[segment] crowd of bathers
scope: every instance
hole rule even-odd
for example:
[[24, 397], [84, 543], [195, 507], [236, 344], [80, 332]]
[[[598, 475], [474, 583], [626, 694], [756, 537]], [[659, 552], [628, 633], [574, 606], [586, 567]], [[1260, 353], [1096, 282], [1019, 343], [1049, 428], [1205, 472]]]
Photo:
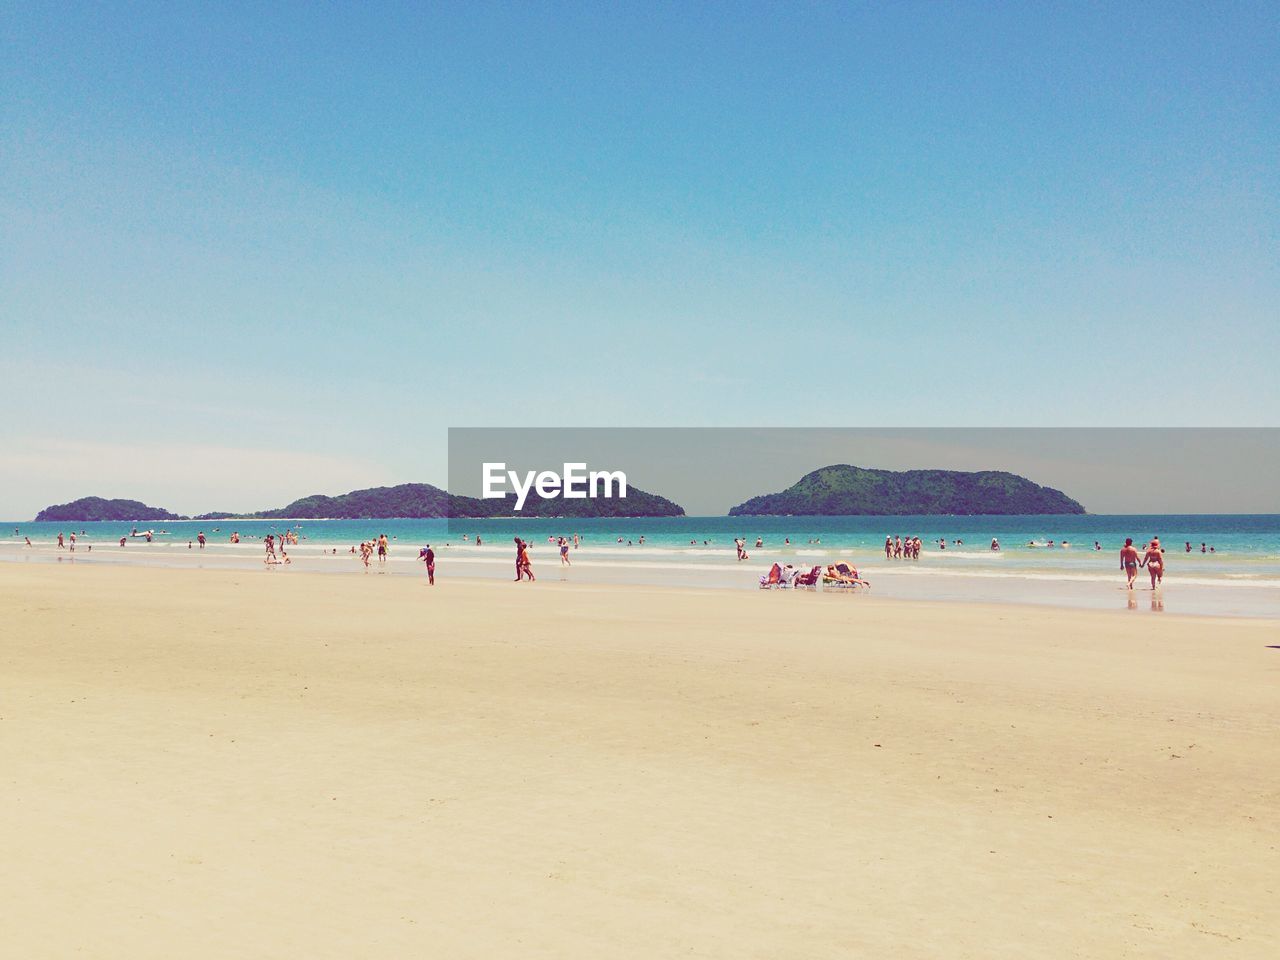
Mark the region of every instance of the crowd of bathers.
[[922, 546], [922, 539], [918, 536], [891, 536], [887, 535], [885, 540], [884, 549], [886, 559], [905, 559], [918, 560]]

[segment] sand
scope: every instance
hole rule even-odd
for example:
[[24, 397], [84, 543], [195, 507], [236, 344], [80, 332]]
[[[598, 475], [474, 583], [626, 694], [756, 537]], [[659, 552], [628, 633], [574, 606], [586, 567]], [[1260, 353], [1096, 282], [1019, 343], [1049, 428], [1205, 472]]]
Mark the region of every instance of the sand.
[[5, 954], [18, 958], [723, 957], [1276, 957], [1280, 948], [1280, 697], [1280, 623], [880, 600], [875, 597], [445, 581], [435, 589], [402, 577], [6, 564], [0, 567], [0, 831]]

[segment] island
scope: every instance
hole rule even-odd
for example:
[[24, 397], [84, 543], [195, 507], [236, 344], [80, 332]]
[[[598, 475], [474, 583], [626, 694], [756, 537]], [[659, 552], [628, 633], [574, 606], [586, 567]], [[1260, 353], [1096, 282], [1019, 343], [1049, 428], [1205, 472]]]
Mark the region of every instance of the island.
[[151, 506], [135, 500], [121, 499], [109, 499], [93, 496], [78, 499], [65, 504], [53, 505], [41, 510], [33, 520], [40, 522], [153, 521], [160, 520], [182, 520], [187, 518], [161, 508]]
[[450, 494], [441, 488], [425, 483], [408, 483], [394, 486], [363, 489], [336, 496], [317, 494], [299, 499], [283, 507], [255, 512], [212, 512], [196, 516], [196, 520], [255, 519], [370, 519], [493, 518], [519, 516], [534, 517], [627, 517], [684, 516], [683, 508], [666, 498], [629, 486], [626, 498], [571, 499], [528, 497], [521, 511], [516, 511], [514, 494], [502, 499], [483, 499]]
[[1002, 471], [982, 471], [972, 472], [934, 469], [895, 471], [865, 468], [846, 464], [836, 464], [816, 469], [782, 492], [754, 497], [729, 509], [729, 516], [774, 515], [1028, 515], [1085, 514], [1085, 507], [1062, 492], [1039, 484], [1020, 476]]
[[394, 486], [363, 489], [335, 496], [316, 494], [298, 499], [283, 507], [250, 512], [212, 512], [196, 516], [197, 520], [252, 519], [342, 519], [437, 518], [447, 516], [449, 496], [444, 490], [427, 483], [408, 483]]

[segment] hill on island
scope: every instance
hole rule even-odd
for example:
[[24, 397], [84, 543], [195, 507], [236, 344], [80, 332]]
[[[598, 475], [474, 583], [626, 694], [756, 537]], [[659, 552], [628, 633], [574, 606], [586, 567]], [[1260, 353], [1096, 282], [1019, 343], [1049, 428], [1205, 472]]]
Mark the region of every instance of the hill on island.
[[316, 494], [298, 499], [283, 507], [252, 512], [211, 512], [194, 518], [201, 520], [216, 520], [233, 518], [284, 519], [288, 518], [311, 519], [433, 518], [447, 516], [448, 493], [432, 485], [411, 483], [394, 486], [363, 489], [336, 496]]
[[528, 497], [522, 511], [514, 511], [515, 497], [511, 494], [505, 499], [483, 499], [454, 495], [430, 484], [411, 483], [394, 486], [364, 489], [337, 496], [317, 494], [299, 499], [283, 507], [251, 513], [216, 512], [200, 515], [194, 519], [207, 520], [241, 518], [281, 519], [478, 518], [517, 516], [542, 517], [610, 517], [681, 516], [684, 509], [667, 499], [629, 486], [626, 498], [571, 499]]
[[78, 499], [65, 504], [53, 505], [41, 510], [35, 518], [36, 522], [148, 521], [157, 520], [180, 520], [185, 518], [161, 508], [150, 506], [138, 501], [125, 499], [109, 499], [91, 496]]
[[730, 509], [729, 515], [986, 515], [1009, 514], [1036, 515], [1085, 513], [1084, 506], [1057, 490], [1042, 486], [1023, 477], [1003, 471], [910, 470], [897, 472], [840, 464], [823, 467], [808, 474], [783, 492], [754, 497]]

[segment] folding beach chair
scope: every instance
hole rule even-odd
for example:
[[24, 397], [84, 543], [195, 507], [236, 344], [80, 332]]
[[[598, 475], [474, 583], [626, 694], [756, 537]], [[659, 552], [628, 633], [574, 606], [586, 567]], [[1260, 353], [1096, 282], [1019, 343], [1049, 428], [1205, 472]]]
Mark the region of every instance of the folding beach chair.
[[821, 566], [814, 566], [809, 573], [798, 573], [793, 580], [793, 586], [797, 589], [801, 587], [812, 588], [816, 588], [818, 584], [821, 570]]
[[767, 575], [761, 577], [759, 581], [761, 589], [770, 589], [774, 587], [782, 585], [782, 567], [775, 562], [770, 569]]
[[859, 582], [848, 583], [847, 585], [856, 589], [858, 586], [865, 586], [869, 589], [869, 583], [863, 578], [859, 577], [857, 571], [847, 563], [843, 562], [839, 562], [834, 565], [835, 571], [843, 577]]

